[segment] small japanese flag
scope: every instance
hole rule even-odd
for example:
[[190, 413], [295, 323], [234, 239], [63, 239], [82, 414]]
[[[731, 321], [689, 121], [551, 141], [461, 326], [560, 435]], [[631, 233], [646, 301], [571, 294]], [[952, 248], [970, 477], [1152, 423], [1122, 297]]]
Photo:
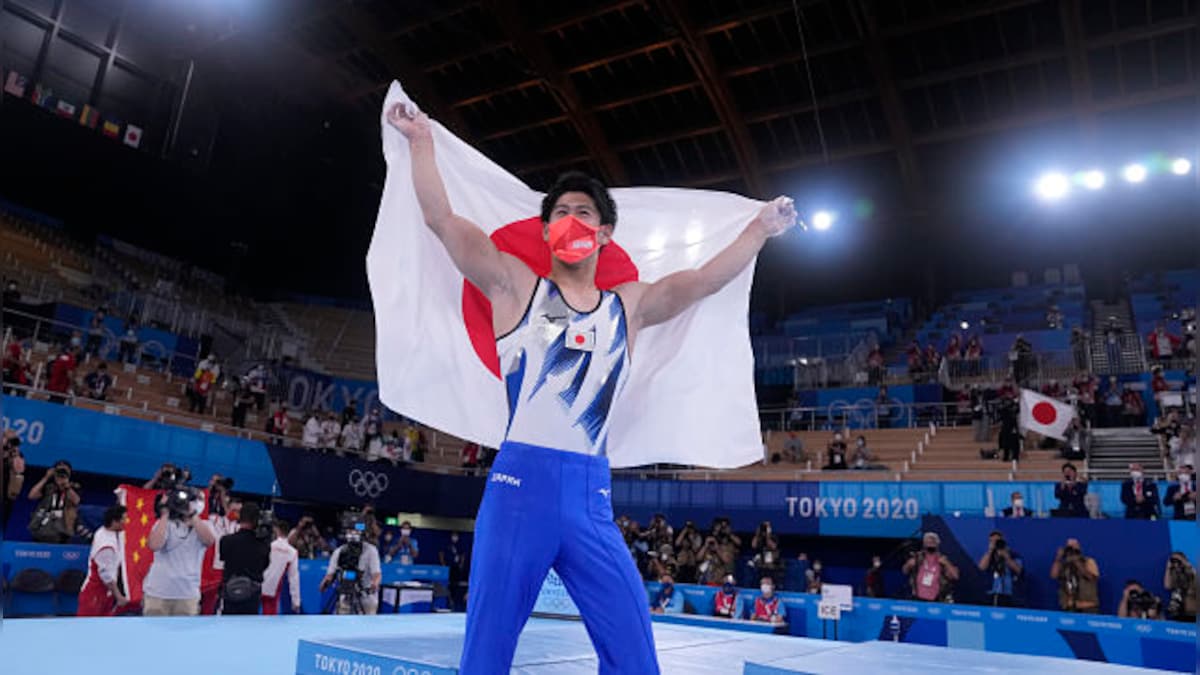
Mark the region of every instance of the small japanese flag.
[[1024, 431], [1032, 431], [1044, 436], [1065, 440], [1065, 431], [1076, 414], [1074, 408], [1070, 405], [1042, 395], [1031, 390], [1021, 389], [1019, 427]]
[[596, 337], [594, 328], [590, 328], [582, 330], [570, 327], [568, 327], [565, 338], [567, 348], [582, 351], [590, 352], [594, 350]]

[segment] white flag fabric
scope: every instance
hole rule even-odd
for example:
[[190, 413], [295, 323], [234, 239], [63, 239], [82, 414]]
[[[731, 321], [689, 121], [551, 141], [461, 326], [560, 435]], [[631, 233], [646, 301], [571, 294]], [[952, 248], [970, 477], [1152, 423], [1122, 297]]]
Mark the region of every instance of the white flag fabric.
[[[367, 261], [376, 325], [376, 356], [380, 400], [392, 410], [450, 434], [495, 448], [502, 442], [508, 414], [505, 389], [500, 378], [477, 353], [466, 328], [462, 277], [435, 235], [425, 226], [414, 192], [407, 140], [386, 122], [386, 110], [394, 103], [411, 101], [397, 81], [392, 83], [381, 114], [383, 152], [387, 163], [387, 177]], [[742, 466], [763, 459], [753, 379], [753, 361], [747, 322], [753, 263], [723, 289], [669, 322], [643, 330], [637, 337], [629, 379], [612, 408], [607, 452], [613, 468], [659, 463], [676, 463], [722, 468]], [[672, 188], [620, 188], [611, 190], [619, 211], [614, 241], [628, 253], [642, 281], [652, 282], [675, 271], [700, 266], [735, 239], [764, 204], [730, 193]], [[453, 210], [491, 234], [509, 224], [539, 215], [542, 196], [433, 120], [432, 126], [438, 164]]]
[[1021, 389], [1019, 428], [1025, 431], [1032, 431], [1044, 436], [1065, 440], [1065, 431], [1076, 415], [1074, 407], [1070, 405], [1028, 389]]

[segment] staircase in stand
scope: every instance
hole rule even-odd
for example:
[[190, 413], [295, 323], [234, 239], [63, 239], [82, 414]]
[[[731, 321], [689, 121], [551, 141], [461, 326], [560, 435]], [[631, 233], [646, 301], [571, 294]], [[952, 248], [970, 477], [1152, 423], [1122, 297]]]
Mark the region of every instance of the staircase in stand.
[[1127, 428], [1093, 429], [1091, 446], [1088, 458], [1088, 479], [1093, 480], [1121, 480], [1128, 477], [1128, 465], [1136, 462], [1142, 464], [1147, 477], [1157, 479], [1165, 477], [1166, 467], [1160, 452], [1157, 439], [1146, 427]]

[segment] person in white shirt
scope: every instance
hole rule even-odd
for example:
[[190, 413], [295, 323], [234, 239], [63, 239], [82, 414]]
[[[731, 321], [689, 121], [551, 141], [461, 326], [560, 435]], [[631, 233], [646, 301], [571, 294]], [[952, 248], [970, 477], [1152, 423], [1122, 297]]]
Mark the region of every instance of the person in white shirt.
[[314, 411], [310, 415], [304, 425], [302, 432], [302, 446], [308, 449], [315, 449], [319, 447], [322, 427], [321, 423]]
[[168, 518], [168, 508], [164, 505], [159, 512], [158, 519], [147, 538], [147, 547], [155, 553], [149, 571], [143, 581], [143, 616], [195, 616], [200, 610], [201, 567], [206, 549], [216, 543], [216, 537], [209, 523], [199, 516], [205, 505], [202, 498], [188, 505], [179, 503], [187, 498], [187, 494], [178, 490], [168, 496], [168, 501], [174, 501], [173, 506], [187, 513], [179, 519]]
[[337, 420], [333, 412], [328, 412], [326, 416], [325, 420], [321, 422], [320, 442], [319, 446], [322, 450], [329, 451], [337, 450], [339, 440], [341, 435], [341, 425]]
[[345, 424], [341, 432], [340, 447], [343, 450], [358, 454], [362, 449], [362, 427], [360, 422], [353, 420]]
[[286, 573], [291, 600], [292, 614], [302, 614], [297, 549], [290, 545], [287, 538], [291, 527], [286, 521], [276, 520], [273, 526], [275, 538], [270, 547], [270, 563], [264, 574], [262, 602], [262, 615], [277, 615], [279, 611], [279, 594]]

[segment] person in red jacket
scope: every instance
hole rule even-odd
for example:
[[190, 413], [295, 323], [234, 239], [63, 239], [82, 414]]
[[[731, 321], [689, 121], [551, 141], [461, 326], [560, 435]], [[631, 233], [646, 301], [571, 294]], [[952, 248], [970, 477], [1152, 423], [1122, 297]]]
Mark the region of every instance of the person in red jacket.
[[1147, 340], [1149, 349], [1154, 359], [1159, 360], [1170, 360], [1183, 343], [1179, 336], [1173, 335], [1168, 333], [1163, 323], [1160, 322], [1152, 332], [1147, 335]]
[[95, 531], [88, 560], [88, 575], [79, 593], [77, 615], [87, 617], [111, 616], [128, 603], [128, 598], [119, 586], [123, 547], [122, 542], [127, 510], [125, 506], [115, 505], [105, 510], [103, 527]]
[[739, 618], [738, 595], [737, 590], [734, 584], [734, 579], [733, 575], [727, 575], [721, 588], [716, 594], [714, 600], [714, 615], [719, 617], [735, 619]]
[[70, 345], [64, 347], [60, 353], [50, 364], [46, 389], [50, 392], [49, 401], [53, 403], [63, 404], [71, 392], [77, 366], [77, 360], [78, 346]]

